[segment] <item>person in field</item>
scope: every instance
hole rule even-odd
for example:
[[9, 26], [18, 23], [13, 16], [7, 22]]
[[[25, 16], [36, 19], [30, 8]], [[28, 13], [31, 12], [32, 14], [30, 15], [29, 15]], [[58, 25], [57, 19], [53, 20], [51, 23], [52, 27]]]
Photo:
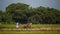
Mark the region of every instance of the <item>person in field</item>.
[[17, 21], [16, 26], [17, 29], [19, 27], [19, 23]]

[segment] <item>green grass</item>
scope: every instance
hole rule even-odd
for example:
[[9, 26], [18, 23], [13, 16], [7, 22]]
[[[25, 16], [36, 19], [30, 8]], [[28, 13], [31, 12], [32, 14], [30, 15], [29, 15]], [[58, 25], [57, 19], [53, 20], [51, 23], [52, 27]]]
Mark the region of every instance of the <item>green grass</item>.
[[[0, 31], [0, 34], [60, 34], [60, 31]], [[32, 28], [37, 28], [46, 27], [44, 28], [49, 27], [54, 27], [55, 28], [59, 27], [60, 29], [60, 24], [34, 24], [33, 23]], [[0, 24], [0, 27], [7, 28], [16, 28], [16, 25], [14, 24]], [[22, 26], [19, 26], [19, 28], [22, 28]]]
[[59, 27], [60, 27], [60, 24], [33, 24], [32, 28], [33, 27], [34, 28], [38, 27], [36, 28], [45, 27], [45, 28], [48, 27], [56, 27], [54, 28]]
[[[49, 27], [54, 27], [55, 28], [60, 27], [60, 24], [34, 24], [33, 23], [32, 28], [37, 28], [46, 27], [44, 28]], [[0, 24], [0, 27], [5, 28], [16, 28], [16, 25], [14, 24]], [[23, 28], [23, 26], [19, 26], [19, 28]]]
[[60, 34], [60, 31], [22, 31], [18, 32], [10, 31], [2, 31], [4, 32], [0, 32], [0, 34]]

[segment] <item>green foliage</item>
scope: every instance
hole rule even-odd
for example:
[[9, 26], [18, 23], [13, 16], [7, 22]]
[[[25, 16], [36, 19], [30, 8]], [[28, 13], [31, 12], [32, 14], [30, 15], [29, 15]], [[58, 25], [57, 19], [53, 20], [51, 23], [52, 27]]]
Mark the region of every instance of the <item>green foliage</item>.
[[5, 12], [1, 11], [0, 12], [0, 23], [1, 23], [5, 22], [6, 18], [5, 20]]
[[[31, 23], [29, 22], [36, 24], [41, 24], [39, 23], [44, 24], [60, 24], [60, 10], [54, 9], [55, 8], [43, 7], [42, 6], [35, 8], [29, 7], [29, 5], [22, 3], [18, 3], [14, 4], [11, 4], [6, 7], [6, 12], [4, 14], [1, 10], [0, 13], [0, 21], [2, 21], [9, 23], [13, 22], [26, 23]], [[3, 14], [5, 16], [2, 17]], [[3, 17], [3, 20], [2, 19]]]
[[[13, 4], [9, 5], [6, 9], [6, 12], [11, 14], [12, 19], [16, 22], [23, 22], [24, 21], [25, 23], [24, 19], [26, 19], [26, 15], [23, 13], [26, 12], [28, 9], [28, 5], [26, 4], [20, 3], [16, 3], [18, 4]], [[9, 16], [10, 16], [10, 15], [9, 14]]]

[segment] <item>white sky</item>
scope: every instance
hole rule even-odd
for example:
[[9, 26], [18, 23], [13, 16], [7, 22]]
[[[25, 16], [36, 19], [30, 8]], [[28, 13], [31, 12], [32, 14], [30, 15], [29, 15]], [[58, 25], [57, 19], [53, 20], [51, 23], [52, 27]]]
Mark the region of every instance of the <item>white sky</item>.
[[57, 9], [59, 9], [60, 11], [60, 0], [0, 0], [0, 10], [3, 10], [4, 11], [7, 6], [12, 3], [24, 3], [29, 5], [33, 7], [37, 7], [41, 6], [50, 7]]

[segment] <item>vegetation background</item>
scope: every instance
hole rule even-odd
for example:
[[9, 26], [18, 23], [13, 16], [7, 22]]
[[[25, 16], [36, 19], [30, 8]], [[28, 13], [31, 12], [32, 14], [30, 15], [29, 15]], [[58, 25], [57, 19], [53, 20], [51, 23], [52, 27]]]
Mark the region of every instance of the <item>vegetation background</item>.
[[44, 7], [42, 6], [34, 8], [30, 7], [29, 6], [29, 5], [22, 3], [14, 3], [16, 4], [13, 3], [11, 4], [6, 7], [6, 11], [5, 12], [1, 10], [0, 11], [0, 25], [1, 23], [6, 24], [13, 24], [17, 22], [22, 23], [27, 23], [40, 24], [60, 24], [60, 10], [54, 9], [55, 8]]

